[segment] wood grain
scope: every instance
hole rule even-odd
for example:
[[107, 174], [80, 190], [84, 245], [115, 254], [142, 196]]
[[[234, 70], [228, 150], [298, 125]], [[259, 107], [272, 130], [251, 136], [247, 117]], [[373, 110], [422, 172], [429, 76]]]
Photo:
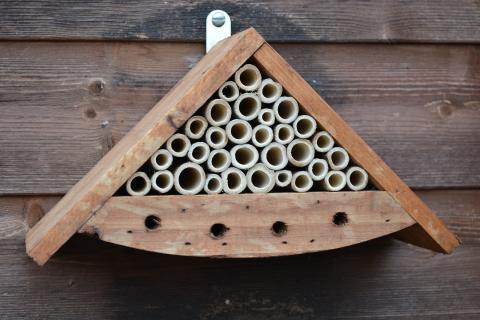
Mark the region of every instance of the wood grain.
[[5, 1], [0, 4], [1, 19], [0, 34], [3, 39], [129, 40], [150, 41], [205, 41], [205, 18], [211, 10], [220, 8], [228, 12], [232, 18], [233, 33], [253, 26], [269, 41], [299, 41], [364, 42], [479, 42], [480, 8], [476, 0], [442, 1], [427, 0], [408, 2], [391, 0], [375, 1], [314, 1], [304, 0], [291, 2], [282, 0], [268, 1], [224, 1], [220, 3], [209, 1], [197, 1], [193, 2], [184, 0], [176, 2], [144, 0], [132, 2], [104, 1], [85, 1], [73, 3], [69, 0], [43, 0], [39, 1]]

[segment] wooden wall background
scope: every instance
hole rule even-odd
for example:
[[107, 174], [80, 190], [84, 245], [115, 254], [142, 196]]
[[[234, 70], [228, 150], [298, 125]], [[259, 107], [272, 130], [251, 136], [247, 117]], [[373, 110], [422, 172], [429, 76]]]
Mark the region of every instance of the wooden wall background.
[[[43, 0], [39, 1], [0, 1], [0, 319], [96, 318], [179, 319], [287, 319], [350, 318], [401, 319], [469, 319], [480, 318], [480, 3], [474, 0], [442, 1], [196, 1], [93, 1]], [[83, 236], [76, 236], [41, 269], [25, 255], [24, 233], [146, 113], [204, 54], [204, 19], [211, 9], [224, 9], [232, 15], [234, 33], [252, 25], [272, 44], [462, 239], [463, 245], [448, 257], [385, 238], [342, 250], [281, 258], [244, 260], [218, 260], [157, 255], [111, 245]]]

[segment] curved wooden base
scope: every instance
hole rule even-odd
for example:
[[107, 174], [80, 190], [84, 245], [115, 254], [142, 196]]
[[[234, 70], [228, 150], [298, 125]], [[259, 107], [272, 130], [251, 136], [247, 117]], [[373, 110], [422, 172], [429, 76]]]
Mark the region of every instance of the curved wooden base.
[[330, 193], [329, 192], [220, 195], [121, 197], [112, 197], [82, 228], [81, 232], [95, 233], [104, 241], [144, 250], [169, 254], [194, 256], [257, 257], [288, 255], [327, 250], [348, 246], [399, 231], [416, 223], [386, 192], [380, 191]]

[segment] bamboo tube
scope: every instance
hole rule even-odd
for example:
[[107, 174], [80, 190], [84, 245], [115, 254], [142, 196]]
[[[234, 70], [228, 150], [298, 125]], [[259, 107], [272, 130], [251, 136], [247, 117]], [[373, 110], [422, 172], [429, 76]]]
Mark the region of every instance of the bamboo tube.
[[294, 132], [293, 127], [287, 124], [280, 123], [282, 124], [278, 124], [275, 126], [274, 133], [275, 141], [281, 144], [288, 144], [293, 140], [295, 136]]
[[172, 135], [168, 141], [166, 147], [169, 152], [175, 157], [183, 157], [187, 155], [189, 149], [191, 144], [189, 139], [183, 134], [179, 133], [175, 133], [177, 134]]
[[225, 193], [230, 194], [238, 194], [242, 192], [246, 188], [247, 184], [245, 175], [240, 169], [231, 167], [221, 173], [223, 184], [223, 189]]
[[307, 139], [311, 137], [315, 132], [317, 127], [317, 124], [314, 118], [310, 116], [306, 115], [299, 115], [293, 124], [293, 128], [296, 136], [303, 139]]
[[328, 152], [328, 151], [334, 147], [334, 140], [328, 132], [324, 131], [320, 131], [315, 134], [312, 140], [312, 143], [316, 151], [324, 153]]
[[223, 189], [223, 182], [221, 178], [218, 174], [208, 174], [206, 180], [205, 186], [204, 187], [204, 191], [208, 194], [219, 194]]
[[253, 146], [249, 144], [245, 144], [241, 145], [237, 145], [233, 147], [230, 151], [231, 160], [233, 166], [242, 170], [247, 170], [254, 166], [258, 161], [259, 157], [258, 150]]
[[222, 99], [215, 99], [210, 101], [207, 106], [205, 112], [205, 117], [209, 123], [213, 126], [221, 126], [226, 124], [230, 121], [232, 113], [231, 107], [228, 102]]
[[267, 78], [262, 81], [258, 90], [257, 93], [262, 103], [274, 103], [282, 94], [283, 89], [281, 85], [278, 83], [269, 78]]
[[293, 191], [298, 192], [306, 192], [311, 189], [313, 185], [313, 181], [309, 174], [305, 171], [298, 171], [293, 174], [291, 183], [291, 187]]
[[334, 147], [328, 152], [327, 153], [327, 159], [331, 169], [334, 170], [341, 170], [345, 169], [348, 165], [349, 161], [349, 156], [345, 149], [344, 149], [340, 147]]
[[224, 129], [219, 127], [209, 127], [207, 130], [205, 139], [207, 143], [211, 148], [215, 149], [219, 149], [223, 148], [227, 145], [228, 141], [228, 139], [226, 133]]
[[273, 130], [269, 127], [265, 125], [260, 124], [253, 128], [252, 137], [252, 143], [257, 147], [264, 147], [272, 142], [273, 138]]
[[192, 116], [187, 122], [185, 126], [185, 133], [189, 138], [194, 139], [200, 139], [204, 134], [207, 129], [208, 125], [207, 120], [202, 116]]
[[126, 184], [126, 190], [129, 195], [134, 196], [144, 196], [148, 194], [150, 192], [151, 188], [151, 182], [148, 176], [143, 172], [136, 172], [136, 173], [132, 175]]
[[242, 67], [236, 72], [234, 77], [235, 81], [239, 88], [245, 91], [253, 91], [257, 89], [260, 85], [262, 80], [261, 75], [259, 69], [255, 66], [251, 64], [247, 64]]
[[247, 182], [247, 186], [250, 191], [254, 193], [267, 193], [271, 191], [275, 185], [275, 175], [273, 171], [267, 168], [264, 164], [259, 163], [249, 169], [246, 175]]
[[323, 159], [319, 159], [317, 158], [312, 160], [308, 166], [307, 170], [311, 177], [313, 181], [319, 181], [323, 179], [324, 179], [327, 174], [329, 169], [327, 161]]
[[242, 144], [246, 143], [251, 139], [252, 135], [252, 127], [247, 121], [239, 119], [235, 119], [227, 123], [226, 130], [227, 138], [233, 143], [238, 144]]
[[227, 150], [223, 149], [219, 149], [217, 150], [213, 150], [210, 154], [207, 161], [207, 168], [212, 172], [219, 173], [226, 170], [230, 165], [231, 163], [231, 158], [230, 154]]
[[204, 163], [208, 158], [210, 153], [210, 149], [208, 145], [204, 142], [194, 142], [189, 149], [188, 156], [189, 160], [195, 163], [200, 164]]
[[251, 93], [242, 93], [234, 103], [234, 113], [238, 118], [246, 121], [250, 121], [257, 118], [259, 112], [261, 108], [261, 103], [260, 99], [257, 94]]
[[172, 155], [168, 150], [164, 149], [160, 149], [157, 151], [151, 156], [150, 161], [152, 166], [155, 170], [159, 170], [159, 171], [168, 169], [171, 165], [173, 161], [173, 157]]
[[276, 172], [275, 177], [276, 181], [276, 185], [283, 188], [283, 187], [287, 187], [291, 183], [292, 179], [292, 172], [289, 170], [281, 170]]
[[360, 191], [366, 188], [366, 187], [368, 183], [368, 175], [366, 171], [362, 168], [355, 166], [348, 168], [346, 175], [347, 184], [349, 189], [353, 191]]
[[239, 95], [239, 89], [237, 85], [234, 81], [227, 81], [219, 88], [218, 92], [218, 96], [222, 99], [228, 102], [231, 102], [237, 99]]
[[297, 167], [302, 167], [306, 166], [314, 159], [315, 153], [313, 146], [309, 140], [303, 139], [295, 139], [288, 145], [287, 150], [287, 155], [289, 162], [293, 165]]
[[272, 109], [264, 108], [259, 111], [258, 118], [258, 122], [261, 124], [269, 126], [273, 125], [275, 121], [275, 117], [274, 113]]
[[171, 171], [165, 170], [161, 171], [158, 171], [153, 174], [151, 178], [151, 184], [153, 189], [162, 194], [165, 193], [169, 192], [172, 188], [174, 184], [174, 177]]
[[281, 97], [273, 104], [273, 110], [276, 118], [278, 122], [288, 124], [293, 122], [297, 118], [299, 111], [299, 107], [297, 102], [294, 98], [290, 97]]
[[341, 171], [329, 171], [323, 180], [321, 181], [321, 185], [325, 190], [330, 191], [338, 191], [342, 190], [345, 186], [347, 181], [345, 173]]
[[285, 146], [275, 142], [265, 146], [261, 153], [261, 160], [269, 169], [274, 170], [280, 170], [284, 168], [288, 163], [287, 155]]
[[177, 192], [184, 195], [193, 195], [198, 193], [203, 190], [205, 184], [206, 176], [204, 171], [202, 167], [195, 163], [190, 162], [186, 162], [181, 165], [175, 170], [174, 177], [174, 185]]

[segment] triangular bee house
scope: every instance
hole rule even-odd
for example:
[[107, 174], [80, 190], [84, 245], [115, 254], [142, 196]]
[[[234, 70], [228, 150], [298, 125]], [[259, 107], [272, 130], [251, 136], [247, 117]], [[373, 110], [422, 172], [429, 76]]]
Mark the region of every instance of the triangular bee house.
[[256, 257], [286, 255], [339, 248], [390, 234], [404, 241], [440, 252], [449, 253], [459, 244], [457, 239], [436, 216], [383, 161], [279, 54], [272, 49], [254, 29], [250, 28], [220, 42], [107, 154], [58, 203], [27, 235], [26, 244], [28, 254], [39, 264], [43, 264], [76, 232], [95, 233], [104, 241], [160, 253], [199, 256]]

